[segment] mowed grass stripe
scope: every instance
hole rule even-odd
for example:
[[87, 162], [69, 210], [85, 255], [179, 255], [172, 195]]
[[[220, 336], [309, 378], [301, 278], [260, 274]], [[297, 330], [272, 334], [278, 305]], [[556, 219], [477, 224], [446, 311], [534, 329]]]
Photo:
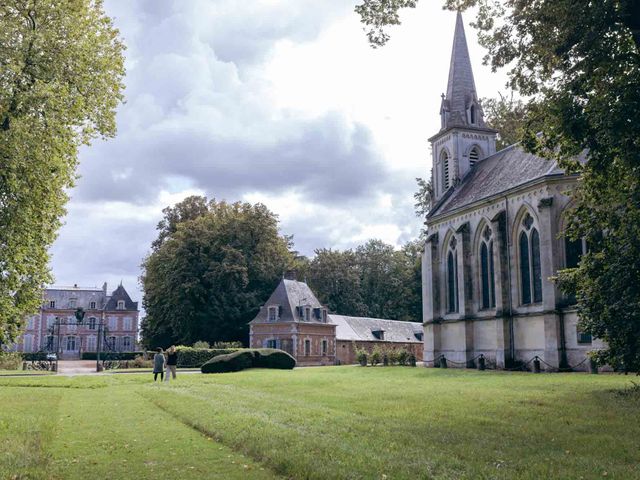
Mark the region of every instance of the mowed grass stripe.
[[16, 480], [29, 479], [47, 479], [50, 471], [50, 445], [56, 428], [61, 392], [52, 390], [40, 391], [35, 394], [33, 389], [25, 388], [0, 388], [0, 479], [12, 479]]
[[[138, 395], [135, 388], [128, 386], [113, 386], [107, 392], [100, 390], [74, 390], [61, 401], [61, 416], [57, 435], [52, 447], [55, 478], [64, 479], [108, 478], [121, 479], [233, 479], [257, 480], [277, 478], [274, 474], [243, 455], [235, 452], [181, 423]], [[162, 390], [162, 385], [154, 385], [155, 389]]]
[[[162, 396], [164, 406], [219, 437], [225, 442], [269, 462], [280, 472], [301, 478], [356, 478], [370, 478], [385, 475], [389, 478], [563, 478], [598, 478], [604, 474], [628, 478], [640, 477], [638, 467], [640, 430], [637, 414], [638, 402], [621, 399], [609, 391], [629, 382], [618, 376], [505, 374], [501, 373], [392, 368], [358, 369], [336, 369], [328, 368], [282, 372], [250, 371], [232, 375], [218, 375], [171, 389], [177, 398]], [[282, 451], [269, 448], [275, 442]]]

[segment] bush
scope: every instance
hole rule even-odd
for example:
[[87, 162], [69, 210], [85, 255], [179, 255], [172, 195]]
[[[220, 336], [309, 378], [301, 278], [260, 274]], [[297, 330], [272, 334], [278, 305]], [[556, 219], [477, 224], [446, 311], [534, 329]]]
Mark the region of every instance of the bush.
[[376, 345], [373, 349], [371, 354], [370, 357], [370, 362], [372, 366], [375, 366], [381, 362], [382, 357], [382, 353], [379, 347]]
[[361, 366], [367, 366], [368, 358], [368, 354], [366, 350], [358, 348], [357, 350], [356, 348], [356, 358], [358, 362]]
[[409, 358], [409, 352], [405, 349], [403, 348], [398, 351], [398, 364], [401, 365], [407, 365]]
[[203, 349], [184, 346], [178, 346], [176, 349], [178, 355], [177, 360], [177, 366], [182, 368], [189, 367], [193, 368], [196, 367], [200, 367], [211, 359], [221, 355], [229, 354], [238, 351], [238, 349]]
[[241, 350], [229, 354], [219, 355], [211, 359], [202, 366], [201, 369], [202, 373], [217, 373], [234, 372], [253, 367], [255, 351], [247, 350]]
[[399, 362], [399, 352], [395, 349], [391, 349], [388, 353], [389, 360], [389, 364], [392, 365], [397, 365]]
[[[100, 359], [109, 361], [116, 360], [134, 360], [136, 356], [144, 355], [145, 352], [121, 352], [101, 351], [100, 354]], [[97, 352], [83, 352], [81, 355], [81, 360], [97, 360]]]
[[22, 360], [25, 361], [29, 362], [34, 361], [46, 361], [47, 359], [47, 352], [27, 352], [25, 353], [21, 353]]
[[234, 372], [249, 368], [263, 368], [290, 369], [294, 368], [296, 363], [294, 358], [286, 352], [276, 349], [242, 349], [229, 354], [219, 355], [211, 359], [201, 367], [202, 373], [215, 373]]
[[22, 354], [18, 352], [4, 352], [0, 351], [0, 370], [16, 370], [20, 369], [22, 364], [23, 358]]
[[197, 349], [208, 349], [210, 348], [210, 344], [208, 342], [204, 341], [198, 341], [193, 344], [192, 348]]
[[409, 366], [414, 367], [416, 367], [417, 363], [417, 361], [416, 357], [414, 353], [410, 353], [408, 358], [408, 362]]
[[290, 355], [282, 350], [276, 349], [262, 348], [264, 349], [256, 349], [254, 356], [254, 367], [259, 368], [289, 369], [293, 369], [296, 364], [296, 360]]
[[215, 342], [212, 346], [213, 349], [240, 349], [244, 347], [245, 346], [241, 343], [243, 342], [236, 341], [226, 342], [221, 341], [219, 342]]

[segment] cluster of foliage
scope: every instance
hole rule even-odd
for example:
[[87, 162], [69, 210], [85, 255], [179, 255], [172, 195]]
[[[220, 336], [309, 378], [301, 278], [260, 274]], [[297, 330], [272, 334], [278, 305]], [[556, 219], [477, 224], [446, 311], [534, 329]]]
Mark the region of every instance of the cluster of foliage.
[[152, 251], [145, 259], [142, 265], [143, 304], [147, 314], [142, 324], [143, 341], [147, 347], [192, 344], [197, 341], [215, 342], [222, 341], [246, 341], [248, 337], [248, 322], [256, 315], [260, 306], [276, 286], [282, 275], [293, 263], [294, 257], [290, 251], [291, 239], [278, 233], [278, 217], [261, 204], [219, 202], [201, 197], [189, 197], [175, 206], [164, 209], [164, 218], [158, 225], [159, 234]]
[[315, 256], [306, 267], [307, 283], [323, 303], [327, 305], [331, 311], [344, 315], [361, 316], [409, 321], [421, 321], [421, 274], [420, 245], [418, 241], [408, 243], [399, 250], [379, 240], [372, 240], [354, 249], [342, 250], [322, 249], [316, 250]]
[[377, 345], [370, 351], [363, 348], [356, 348], [356, 359], [361, 366], [365, 366], [369, 363], [372, 367], [382, 363], [385, 366], [401, 365], [402, 366], [411, 366], [415, 367], [417, 359], [414, 353], [404, 348], [382, 348]]
[[[133, 360], [136, 356], [145, 355], [145, 352], [100, 352], [100, 360]], [[81, 357], [82, 360], [97, 360], [97, 352], [82, 352]]]
[[52, 280], [48, 267], [48, 249], [55, 238], [67, 198], [65, 190], [73, 185], [79, 148], [97, 136], [108, 137], [115, 135], [115, 110], [122, 98], [124, 69], [123, 46], [109, 18], [105, 16], [101, 0], [73, 0], [62, 2], [51, 0], [10, 0], [0, 3], [0, 343], [12, 343], [23, 327], [23, 319], [39, 307], [43, 286]]
[[233, 353], [239, 349], [235, 348], [201, 348], [182, 346], [176, 347], [177, 357], [177, 367], [200, 367], [205, 363], [217, 356]]
[[250, 368], [292, 369], [296, 366], [296, 360], [290, 355], [282, 350], [264, 348], [262, 349], [243, 349], [229, 354], [216, 356], [204, 364], [201, 368], [202, 373], [222, 373], [239, 371]]
[[[607, 349], [599, 353], [599, 360], [629, 370], [640, 370], [640, 200], [640, 41], [640, 3], [636, 0], [603, 0], [596, 2], [577, 2], [573, 0], [541, 0], [536, 2], [479, 0], [445, 0], [445, 7], [452, 9], [478, 8], [476, 22], [480, 43], [489, 50], [485, 59], [494, 69], [508, 67], [511, 88], [528, 98], [522, 134], [524, 148], [544, 157], [557, 160], [567, 171], [579, 173], [581, 179], [574, 194], [574, 207], [567, 216], [567, 232], [571, 239], [585, 238], [592, 249], [581, 261], [576, 271], [561, 273], [560, 278], [562, 289], [576, 297], [583, 328], [594, 336], [606, 341]], [[417, 1], [399, 0], [365, 0], [356, 9], [370, 29], [369, 38], [374, 46], [383, 45], [389, 38], [384, 30], [389, 25], [398, 25], [398, 9], [416, 6]], [[587, 162], [576, 161], [585, 151], [589, 153]]]
[[205, 341], [198, 341], [193, 344], [193, 348], [198, 349], [198, 348], [203, 349], [207, 349], [211, 348], [216, 349], [232, 349], [243, 348], [242, 342], [235, 341], [229, 342], [216, 342], [212, 345]]
[[16, 370], [20, 369], [23, 361], [22, 355], [18, 352], [5, 352], [0, 349], [0, 370]]

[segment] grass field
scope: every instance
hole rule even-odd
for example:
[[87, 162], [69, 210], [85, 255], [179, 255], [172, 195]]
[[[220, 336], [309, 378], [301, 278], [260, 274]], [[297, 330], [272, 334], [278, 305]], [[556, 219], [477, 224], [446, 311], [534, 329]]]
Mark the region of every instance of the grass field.
[[505, 373], [394, 367], [386, 368], [330, 367], [285, 371], [250, 370], [238, 373], [215, 375], [185, 374], [169, 384], [152, 384], [149, 375], [0, 378], [0, 478], [19, 479], [142, 478], [299, 479], [546, 479], [640, 478], [640, 392], [632, 390], [634, 377], [613, 375]]

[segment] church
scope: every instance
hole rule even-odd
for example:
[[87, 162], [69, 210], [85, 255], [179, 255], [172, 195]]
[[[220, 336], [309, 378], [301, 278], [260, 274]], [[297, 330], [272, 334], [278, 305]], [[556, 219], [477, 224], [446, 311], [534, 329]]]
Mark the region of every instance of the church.
[[481, 354], [490, 367], [503, 368], [526, 364], [538, 355], [545, 370], [572, 367], [576, 370], [589, 370], [587, 352], [602, 347], [603, 343], [580, 331], [575, 302], [560, 292], [552, 277], [562, 268], [576, 266], [587, 245], [582, 241], [572, 242], [563, 236], [564, 226], [563, 212], [571, 205], [571, 191], [577, 181], [577, 176], [567, 174], [553, 161], [525, 152], [518, 144], [496, 151], [496, 132], [485, 124], [475, 85], [462, 17], [458, 12], [456, 22], [446, 94], [441, 98], [441, 130], [431, 137], [433, 203], [426, 221], [427, 232], [422, 262], [422, 276], [424, 336], [424, 358], [427, 362], [445, 358], [454, 365], [473, 367]]

